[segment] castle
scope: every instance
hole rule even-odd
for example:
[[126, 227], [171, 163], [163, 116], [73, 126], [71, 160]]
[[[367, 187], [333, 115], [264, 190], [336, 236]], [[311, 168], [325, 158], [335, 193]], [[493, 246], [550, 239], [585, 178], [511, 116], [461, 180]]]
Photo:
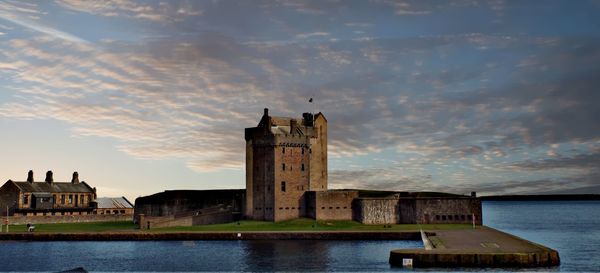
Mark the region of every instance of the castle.
[[148, 228], [183, 225], [210, 224], [228, 222], [243, 218], [266, 221], [279, 221], [304, 217], [320, 220], [353, 220], [367, 224], [389, 224], [482, 223], [481, 200], [473, 193], [469, 196], [438, 193], [425, 193], [358, 190], [328, 190], [327, 155], [327, 120], [323, 114], [304, 113], [301, 118], [270, 116], [266, 107], [257, 127], [245, 128], [246, 154], [246, 189], [234, 190], [190, 191], [167, 191], [149, 196], [138, 198], [135, 203], [135, 218], [142, 228]]
[[246, 201], [245, 216], [250, 219], [270, 221], [278, 221], [302, 217], [307, 217], [320, 220], [355, 220], [365, 223], [470, 223], [474, 217], [477, 222], [481, 222], [481, 201], [473, 196], [418, 197], [414, 194], [392, 194], [382, 197], [369, 197], [361, 196], [358, 190], [328, 190], [327, 161], [327, 120], [322, 113], [304, 113], [300, 119], [285, 117], [270, 116], [266, 107], [264, 113], [257, 127], [245, 128], [246, 152]]
[[304, 113], [302, 119], [269, 116], [268, 109], [264, 108], [264, 114], [257, 127], [245, 128], [246, 152], [246, 217], [257, 220], [278, 221], [306, 216], [305, 193], [312, 191], [327, 191], [327, 121], [322, 113], [314, 114]]

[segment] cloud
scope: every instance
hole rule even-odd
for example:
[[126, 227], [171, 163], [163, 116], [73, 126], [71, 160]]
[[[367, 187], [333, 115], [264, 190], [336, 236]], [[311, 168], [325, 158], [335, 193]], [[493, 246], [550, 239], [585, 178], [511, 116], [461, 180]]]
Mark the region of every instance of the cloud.
[[87, 41], [74, 35], [51, 27], [39, 21], [38, 15], [44, 15], [45, 13], [38, 11], [35, 4], [12, 2], [0, 2], [0, 18], [1, 18], [10, 22], [35, 31], [46, 34], [52, 37], [78, 43], [87, 43]]
[[169, 2], [160, 2], [157, 6], [142, 4], [132, 0], [117, 0], [99, 1], [93, 0], [89, 1], [57, 0], [56, 3], [67, 9], [97, 15], [108, 17], [122, 17], [153, 21], [177, 21], [184, 17], [201, 15], [203, 11], [186, 2], [179, 3]]
[[[138, 18], [136, 25], [154, 38], [126, 41], [107, 39], [96, 44], [72, 43], [75, 39], [55, 31], [39, 32], [62, 38], [58, 41], [37, 33], [26, 33], [0, 41], [0, 76], [8, 81], [13, 95], [1, 102], [0, 117], [11, 119], [55, 119], [68, 123], [74, 136], [100, 136], [115, 139], [118, 149], [134, 157], [152, 160], [179, 158], [190, 168], [200, 172], [228, 169], [243, 169], [243, 128], [255, 126], [264, 107], [281, 116], [297, 116], [306, 111], [323, 111], [329, 120], [329, 155], [335, 167], [331, 173], [332, 184], [341, 187], [449, 190], [468, 192], [482, 183], [482, 190], [501, 192], [502, 182], [512, 186], [511, 191], [534, 191], [548, 184], [559, 190], [568, 178], [577, 178], [581, 186], [587, 185], [585, 170], [577, 169], [572, 161], [597, 161], [590, 156], [600, 137], [596, 129], [600, 114], [597, 105], [599, 80], [600, 42], [597, 38], [581, 36], [561, 37], [488, 30], [486, 21], [480, 29], [468, 16], [458, 22], [446, 22], [445, 16], [463, 6], [474, 8], [468, 1], [437, 4], [422, 1], [408, 2], [375, 1], [371, 2], [297, 1], [260, 2], [219, 2], [147, 4], [130, 1], [98, 2], [59, 1], [60, 7], [96, 15], [110, 20]], [[440, 19], [434, 30], [415, 22], [431, 16]], [[37, 7], [29, 5], [21, 12], [37, 12]], [[558, 174], [561, 168], [549, 166], [562, 166], [569, 169], [567, 174]], [[310, 106], [306, 99], [312, 97], [315, 102]], [[381, 161], [364, 160], [379, 156]], [[363, 166], [358, 169], [343, 166]]]
[[309, 33], [297, 34], [295, 38], [304, 39], [312, 37], [327, 36], [331, 35], [329, 33], [325, 32], [311, 32], [313, 33]]
[[569, 168], [580, 169], [594, 169], [600, 172], [600, 153], [593, 153], [589, 154], [577, 154], [573, 156], [566, 157], [560, 156], [557, 158], [550, 158], [538, 160], [537, 161], [529, 160], [518, 162], [511, 164], [511, 167], [514, 167], [526, 170], [536, 170], [563, 169]]

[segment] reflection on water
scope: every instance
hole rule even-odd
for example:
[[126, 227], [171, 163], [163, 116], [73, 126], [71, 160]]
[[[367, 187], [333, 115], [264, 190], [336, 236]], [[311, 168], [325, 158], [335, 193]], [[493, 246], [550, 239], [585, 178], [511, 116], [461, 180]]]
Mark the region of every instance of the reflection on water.
[[385, 271], [396, 270], [388, 265], [389, 250], [399, 248], [422, 248], [421, 241], [340, 241], [294, 240], [278, 241], [258, 240], [256, 241], [161, 241], [99, 242], [0, 242], [0, 271], [58, 271], [81, 267], [91, 271]]
[[[366, 272], [407, 270], [400, 268], [391, 268], [388, 263], [389, 250], [400, 248], [422, 248], [421, 241], [329, 241], [307, 240], [259, 241], [177, 241], [83, 242], [0, 242], [0, 271], [58, 271], [82, 267], [90, 271], [317, 271], [361, 271]], [[600, 206], [600, 202], [587, 201], [583, 202], [484, 202], [484, 223], [532, 241], [541, 243], [559, 251], [562, 262], [561, 267], [535, 269], [535, 271], [600, 271]], [[510, 269], [455, 269], [451, 271], [514, 271]], [[413, 271], [447, 271], [447, 269], [418, 270]]]

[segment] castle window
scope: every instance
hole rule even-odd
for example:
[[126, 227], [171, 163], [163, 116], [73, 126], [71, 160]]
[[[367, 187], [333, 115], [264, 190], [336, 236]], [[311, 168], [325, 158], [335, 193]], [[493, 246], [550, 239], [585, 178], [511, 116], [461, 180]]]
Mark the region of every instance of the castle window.
[[279, 210], [282, 210], [284, 208], [280, 207], [279, 206]]
[[446, 219], [446, 215], [442, 215], [442, 221], [445, 221]]
[[282, 153], [285, 154], [285, 147], [282, 148]]
[[321, 209], [325, 209], [325, 207], [321, 207]]
[[329, 207], [329, 209], [333, 209], [333, 207]]
[[29, 196], [28, 195], [24, 195], [23, 198], [23, 202], [26, 206], [29, 202], [28, 203], [29, 200]]
[[52, 204], [56, 204], [57, 197], [56, 194], [53, 194], [52, 200]]
[[440, 219], [440, 215], [436, 215], [435, 217], [438, 222]]
[[304, 148], [302, 148], [301, 153], [304, 154]]
[[305, 165], [303, 164], [301, 164], [301, 170], [304, 171], [305, 169]]
[[270, 185], [267, 186], [267, 191], [270, 191]]
[[466, 219], [465, 215], [461, 215], [461, 220], [465, 221], [464, 220]]
[[286, 191], [286, 183], [287, 182], [283, 181], [281, 183], [281, 191], [284, 192]]
[[284, 208], [287, 210], [289, 210], [289, 207]]
[[73, 203], [73, 195], [69, 195], [68, 203], [71, 204]]
[[470, 220], [472, 220], [472, 215], [467, 215], [467, 219]]
[[61, 196], [61, 204], [65, 204], [65, 196], [63, 193]]
[[312, 154], [312, 149], [309, 149], [309, 154]]
[[340, 209], [340, 207], [336, 207], [336, 209]]
[[284, 162], [282, 165], [282, 169], [284, 172], [286, 168], [284, 167], [286, 167]]

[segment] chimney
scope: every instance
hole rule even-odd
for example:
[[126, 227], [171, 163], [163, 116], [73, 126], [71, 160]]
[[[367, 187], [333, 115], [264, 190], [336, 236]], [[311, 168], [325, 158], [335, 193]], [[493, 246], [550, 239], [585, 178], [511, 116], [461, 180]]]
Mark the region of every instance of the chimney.
[[79, 183], [78, 171], [77, 173], [76, 170], [73, 174], [72, 180], [71, 183], [75, 184]]
[[268, 116], [268, 108], [264, 108], [264, 116]]
[[295, 130], [295, 129], [297, 126], [297, 121], [294, 119], [290, 119], [290, 134], [294, 134]]
[[471, 197], [476, 197], [476, 192], [474, 191], [471, 192]]
[[28, 171], [27, 182], [32, 183], [34, 182], [33, 171], [31, 170]]
[[47, 171], [46, 176], [45, 182], [52, 183], [53, 181], [53, 175], [52, 171]]

